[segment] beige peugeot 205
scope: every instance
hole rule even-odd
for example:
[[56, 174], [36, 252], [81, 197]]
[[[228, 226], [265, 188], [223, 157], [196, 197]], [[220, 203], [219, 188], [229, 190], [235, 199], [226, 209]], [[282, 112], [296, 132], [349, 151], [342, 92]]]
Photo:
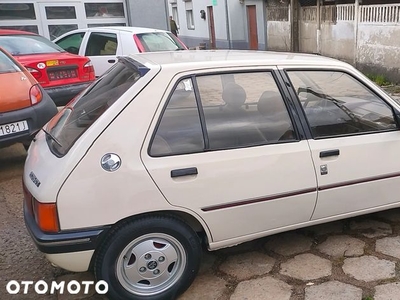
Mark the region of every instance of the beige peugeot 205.
[[300, 54], [220, 50], [216, 51], [187, 51], [151, 53], [119, 58], [119, 62], [54, 117], [36, 137], [29, 150], [23, 177], [25, 196], [24, 214], [27, 227], [37, 246], [53, 264], [72, 271], [93, 270], [96, 278], [108, 282], [110, 299], [174, 299], [191, 284], [199, 268], [203, 244], [211, 250], [227, 247], [272, 234], [307, 226], [400, 206], [400, 158], [399, 105], [358, 71], [343, 62], [319, 56]]

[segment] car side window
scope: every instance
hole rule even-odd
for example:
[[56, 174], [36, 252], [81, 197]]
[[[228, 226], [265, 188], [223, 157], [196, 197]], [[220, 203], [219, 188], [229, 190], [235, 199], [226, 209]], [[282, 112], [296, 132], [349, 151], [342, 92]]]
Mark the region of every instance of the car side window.
[[118, 44], [117, 34], [112, 33], [92, 32], [89, 37], [86, 49], [85, 56], [95, 56], [112, 55], [116, 55]]
[[196, 152], [200, 152], [204, 150], [204, 142], [202, 129], [194, 92], [192, 79], [182, 79], [177, 85], [169, 100], [168, 104], [162, 116], [161, 122], [159, 124], [156, 133], [153, 138], [150, 148], [150, 156], [163, 156], [175, 154], [183, 154]]
[[288, 74], [297, 93], [312, 131], [314, 138], [318, 138], [358, 134], [391, 130], [398, 129], [392, 109], [389, 105], [375, 94], [363, 84], [350, 75], [346, 73], [338, 71], [288, 71]]
[[56, 42], [56, 44], [68, 52], [72, 53], [73, 54], [79, 54], [79, 49], [80, 47], [85, 33], [83, 32], [81, 33], [77, 33], [69, 35], [63, 38]]
[[197, 77], [197, 81], [204, 113], [210, 149], [213, 150], [246, 147], [297, 140], [288, 111], [274, 78], [270, 72], [258, 72], [256, 73], [243, 73], [214, 75]]
[[[152, 141], [150, 148], [150, 156], [157, 156], [190, 153], [215, 150], [238, 148], [294, 141], [298, 140], [290, 117], [284, 101], [273, 76], [271, 72], [258, 72], [256, 73], [243, 73], [200, 76], [195, 77], [199, 92], [200, 101], [196, 101], [192, 79], [184, 79], [180, 81], [173, 93], [165, 110]], [[196, 106], [198, 102], [202, 103], [200, 107]], [[201, 123], [200, 115], [204, 118]]]

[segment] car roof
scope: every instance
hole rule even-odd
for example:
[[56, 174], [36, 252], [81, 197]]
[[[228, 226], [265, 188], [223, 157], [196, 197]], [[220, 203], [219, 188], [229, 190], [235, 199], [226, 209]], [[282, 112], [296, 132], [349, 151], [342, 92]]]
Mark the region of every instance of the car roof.
[[27, 34], [32, 35], [36, 35], [35, 33], [24, 31], [17, 30], [5, 29], [0, 29], [0, 35], [25, 35]]
[[175, 67], [183, 70], [188, 69], [219, 67], [227, 67], [268, 65], [275, 66], [273, 65], [330, 66], [339, 66], [349, 68], [348, 64], [335, 59], [313, 54], [265, 51], [243, 50], [184, 50], [182, 51], [150, 52], [137, 54], [131, 54], [132, 58], [142, 64], [148, 66], [155, 65], [163, 67]]
[[[89, 31], [88, 30], [92, 31], [97, 29], [108, 30], [123, 31], [133, 33], [133, 34], [138, 33], [157, 32], [167, 32], [169, 31], [159, 29], [151, 28], [140, 27], [120, 26], [106, 26], [100, 27], [92, 27], [84, 29], [83, 31]], [[77, 31], [82, 31], [82, 30], [83, 29], [79, 30]]]

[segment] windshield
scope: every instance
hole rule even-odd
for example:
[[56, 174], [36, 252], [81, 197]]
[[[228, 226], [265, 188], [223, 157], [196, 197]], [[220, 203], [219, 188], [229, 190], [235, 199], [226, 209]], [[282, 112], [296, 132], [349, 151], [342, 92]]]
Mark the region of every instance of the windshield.
[[21, 69], [7, 56], [4, 52], [0, 50], [0, 74], [6, 73], [10, 73], [21, 72]]
[[52, 42], [41, 36], [35, 35], [30, 35], [6, 35], [0, 36], [0, 46], [7, 50], [7, 51], [13, 55], [43, 54], [46, 53], [53, 53], [66, 52], [64, 50]]
[[[76, 99], [49, 123], [49, 133], [53, 138], [48, 137], [47, 141], [51, 150], [55, 155], [60, 156], [65, 155], [79, 137], [112, 105], [134, 84], [144, 75], [132, 64], [124, 59], [120, 59], [118, 63], [113, 66], [110, 70], [101, 77], [78, 98]], [[60, 144], [54, 141], [55, 138]]]
[[146, 52], [168, 51], [181, 50], [187, 49], [182, 44], [173, 34], [165, 32], [154, 32], [152, 33], [145, 33], [136, 35], [143, 46]]

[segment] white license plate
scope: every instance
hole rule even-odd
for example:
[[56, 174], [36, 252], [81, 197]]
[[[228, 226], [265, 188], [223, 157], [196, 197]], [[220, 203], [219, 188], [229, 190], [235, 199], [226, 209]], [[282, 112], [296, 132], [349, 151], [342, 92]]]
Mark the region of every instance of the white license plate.
[[20, 132], [29, 130], [28, 124], [26, 120], [22, 121], [12, 123], [4, 124], [0, 125], [0, 137], [2, 136], [9, 135]]

